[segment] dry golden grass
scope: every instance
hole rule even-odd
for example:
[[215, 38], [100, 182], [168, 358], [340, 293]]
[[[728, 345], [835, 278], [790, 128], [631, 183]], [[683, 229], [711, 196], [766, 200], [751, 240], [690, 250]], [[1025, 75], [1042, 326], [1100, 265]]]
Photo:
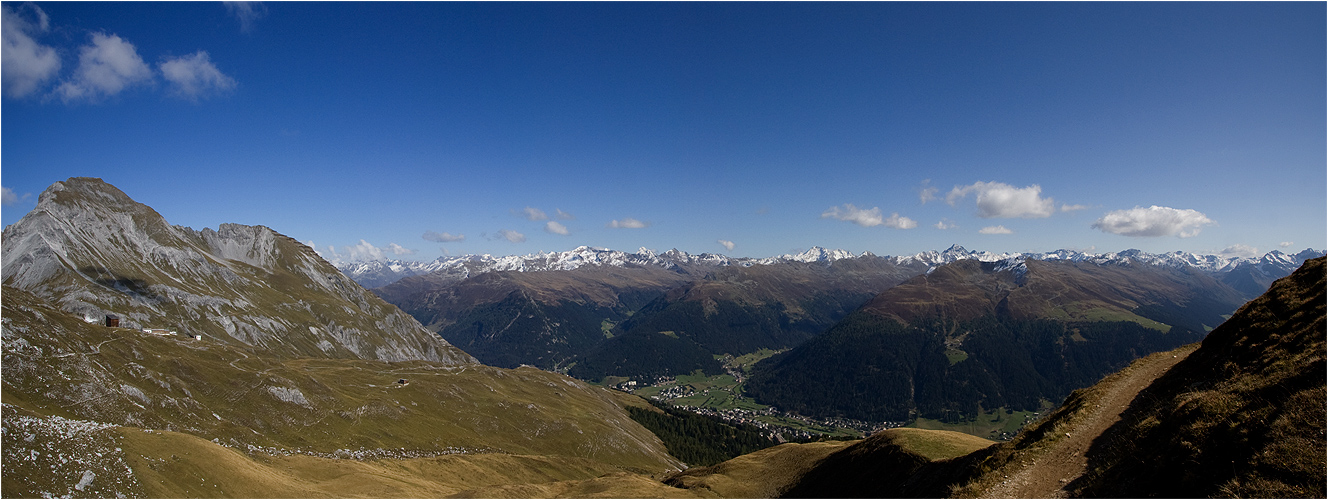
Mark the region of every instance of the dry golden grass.
[[301, 455], [279, 456], [250, 456], [188, 434], [121, 428], [121, 445], [146, 497], [157, 498], [207, 497], [216, 498], [423, 498], [448, 496], [523, 497], [594, 496], [597, 491], [612, 497], [652, 496], [688, 496], [687, 492], [662, 485], [646, 476], [626, 473], [611, 465], [580, 458], [493, 454], [456, 455], [398, 460], [366, 460], [332, 459]]
[[803, 444], [789, 443], [740, 456], [713, 466], [693, 468], [666, 479], [665, 483], [693, 491], [699, 496], [712, 496], [726, 498], [775, 498], [822, 459], [860, 441], [830, 441]]
[[659, 482], [647, 476], [623, 472], [617, 472], [590, 479], [563, 481], [539, 484], [516, 484], [473, 489], [450, 495], [454, 498], [715, 498], [705, 490], [691, 490], [672, 487]]
[[913, 428], [896, 428], [880, 432], [906, 451], [918, 454], [930, 460], [943, 460], [963, 456], [995, 444], [996, 442], [967, 434], [953, 431], [919, 429]]

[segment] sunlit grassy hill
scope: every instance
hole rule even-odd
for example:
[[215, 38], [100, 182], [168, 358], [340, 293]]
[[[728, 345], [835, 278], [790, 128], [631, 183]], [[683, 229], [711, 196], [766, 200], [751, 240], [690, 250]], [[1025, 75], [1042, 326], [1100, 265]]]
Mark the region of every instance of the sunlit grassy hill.
[[[170, 431], [199, 438], [195, 445], [218, 457], [308, 456], [329, 459], [403, 459], [484, 454], [544, 456], [549, 463], [573, 463], [596, 475], [611, 470], [654, 473], [678, 466], [656, 437], [629, 418], [613, 394], [560, 375], [528, 368], [512, 370], [476, 365], [457, 366], [425, 361], [403, 362], [272, 357], [260, 351], [206, 340], [149, 335], [140, 331], [89, 324], [22, 291], [5, 287], [3, 294], [4, 348], [5, 496], [62, 495], [104, 487], [95, 477], [82, 489], [73, 489], [84, 476], [78, 470], [53, 475], [48, 467], [82, 467], [72, 462], [46, 463], [45, 458], [102, 454], [122, 456], [113, 464], [130, 463], [141, 487], [145, 480], [138, 465], [153, 463], [136, 457], [135, 439], [94, 451], [77, 449], [77, 441], [25, 429], [62, 419], [126, 426], [124, 432], [137, 428]], [[247, 496], [241, 484], [218, 484], [219, 496]], [[105, 482], [124, 475], [90, 465], [86, 469]], [[242, 460], [213, 463], [219, 474], [230, 462], [244, 468], [257, 467]], [[166, 491], [101, 489], [95, 491], [146, 494]], [[151, 457], [162, 453], [148, 449], [142, 455]], [[558, 478], [587, 477], [569, 472]], [[198, 464], [206, 470], [209, 459]]]

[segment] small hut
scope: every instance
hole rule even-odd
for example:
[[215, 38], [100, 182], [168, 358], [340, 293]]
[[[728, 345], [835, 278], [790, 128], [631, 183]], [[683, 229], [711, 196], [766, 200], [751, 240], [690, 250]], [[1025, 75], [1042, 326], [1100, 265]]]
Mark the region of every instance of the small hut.
[[119, 327], [120, 319], [117, 315], [111, 314], [107, 314], [105, 317], [105, 327]]

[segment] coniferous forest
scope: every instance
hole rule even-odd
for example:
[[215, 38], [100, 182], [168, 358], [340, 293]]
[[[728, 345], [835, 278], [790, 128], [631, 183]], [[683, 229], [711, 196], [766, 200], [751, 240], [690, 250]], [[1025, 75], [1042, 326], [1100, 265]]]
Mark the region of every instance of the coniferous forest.
[[662, 412], [632, 406], [626, 407], [631, 418], [650, 430], [663, 441], [670, 454], [692, 466], [716, 464], [734, 457], [776, 445], [774, 441], [764, 435], [760, 429], [749, 425], [725, 423], [717, 419], [660, 405], [656, 405]]

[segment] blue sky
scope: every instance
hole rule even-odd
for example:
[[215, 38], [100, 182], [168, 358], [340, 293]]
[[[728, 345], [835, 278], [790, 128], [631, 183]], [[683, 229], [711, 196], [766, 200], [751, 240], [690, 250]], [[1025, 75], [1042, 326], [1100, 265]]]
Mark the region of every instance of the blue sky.
[[199, 229], [227, 222], [261, 224], [313, 245], [326, 256], [434, 259], [443, 253], [521, 254], [591, 245], [631, 251], [641, 247], [762, 257], [819, 246], [894, 255], [960, 245], [990, 251], [1125, 250], [1250, 254], [1328, 247], [1325, 3], [275, 3], [5, 3], [0, 156], [4, 225], [17, 221], [49, 184], [73, 176], [100, 176], [177, 224]]

